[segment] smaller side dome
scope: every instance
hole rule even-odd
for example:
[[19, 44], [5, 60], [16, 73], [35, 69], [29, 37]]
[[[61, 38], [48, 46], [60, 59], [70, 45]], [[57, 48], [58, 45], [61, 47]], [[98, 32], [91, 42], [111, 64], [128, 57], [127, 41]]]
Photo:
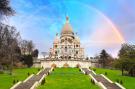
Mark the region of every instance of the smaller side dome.
[[75, 42], [80, 43], [80, 41], [79, 37], [76, 37], [75, 40]]
[[77, 34], [76, 32], [75, 42], [80, 43], [80, 39], [77, 35]]

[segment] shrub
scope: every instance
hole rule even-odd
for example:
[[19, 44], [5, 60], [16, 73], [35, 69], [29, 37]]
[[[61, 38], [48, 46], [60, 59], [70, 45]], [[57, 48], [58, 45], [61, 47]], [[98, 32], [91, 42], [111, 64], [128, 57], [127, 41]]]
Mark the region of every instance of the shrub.
[[123, 81], [121, 79], [120, 84], [123, 85]]
[[38, 71], [40, 71], [40, 68], [38, 68]]
[[19, 82], [19, 80], [15, 81], [18, 82]]
[[88, 75], [88, 72], [85, 72], [85, 75]]
[[13, 83], [14, 85], [16, 82], [14, 78]]
[[91, 78], [91, 83], [93, 83], [93, 80]]
[[44, 78], [41, 83], [41, 85], [44, 85], [45, 83], [45, 78]]
[[116, 79], [116, 82], [119, 83], [119, 79]]
[[93, 79], [93, 83], [95, 86], [95, 81]]
[[95, 67], [93, 70], [94, 71], [96, 71]]
[[91, 79], [91, 83], [95, 85], [95, 83], [93, 79]]
[[29, 76], [30, 74], [28, 71], [27, 75]]
[[107, 72], [105, 72], [105, 75], [107, 75]]
[[0, 74], [4, 74], [4, 72], [2, 71], [0, 71]]

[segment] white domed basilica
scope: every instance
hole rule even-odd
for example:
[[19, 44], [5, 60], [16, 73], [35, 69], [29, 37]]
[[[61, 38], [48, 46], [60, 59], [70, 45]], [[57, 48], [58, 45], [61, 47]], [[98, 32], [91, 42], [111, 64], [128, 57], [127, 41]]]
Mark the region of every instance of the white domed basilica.
[[53, 47], [51, 49], [50, 47], [49, 57], [41, 59], [38, 61], [34, 61], [34, 62], [33, 66], [36, 67], [42, 67], [46, 68], [51, 67], [75, 67], [88, 68], [93, 65], [92, 64], [90, 60], [86, 60], [85, 56], [84, 55], [84, 48], [81, 47], [81, 45], [79, 37], [74, 33], [72, 28], [69, 22], [69, 18], [67, 16], [66, 18], [66, 22], [63, 27], [61, 33], [58, 35], [57, 33], [53, 43]]
[[56, 34], [56, 36], [53, 43], [53, 48], [50, 48], [50, 55], [49, 55], [52, 60], [80, 60], [84, 59], [84, 48], [81, 48], [81, 45], [79, 37], [78, 38], [77, 34], [74, 33], [72, 28], [69, 22], [69, 18], [67, 16], [66, 18], [66, 22], [63, 27], [60, 35]]

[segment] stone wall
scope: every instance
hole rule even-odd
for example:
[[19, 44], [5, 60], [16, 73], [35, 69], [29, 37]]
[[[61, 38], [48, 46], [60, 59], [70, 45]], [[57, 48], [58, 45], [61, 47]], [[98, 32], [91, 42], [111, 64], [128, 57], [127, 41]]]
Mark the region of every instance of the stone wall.
[[69, 60], [71, 61], [67, 60], [42, 60], [42, 61], [34, 63], [34, 65], [32, 66], [37, 67], [44, 67], [45, 68], [54, 66], [59, 67], [77, 67], [78, 66], [83, 68], [87, 68], [91, 67], [91, 61], [77, 60]]

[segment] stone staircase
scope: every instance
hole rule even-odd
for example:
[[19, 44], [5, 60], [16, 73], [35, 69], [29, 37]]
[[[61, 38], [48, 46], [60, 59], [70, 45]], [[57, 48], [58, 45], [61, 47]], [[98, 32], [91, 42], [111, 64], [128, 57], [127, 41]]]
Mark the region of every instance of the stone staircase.
[[87, 75], [91, 74], [97, 81], [97, 82], [101, 82], [107, 89], [122, 89], [114, 83], [110, 83], [108, 80], [103, 77], [104, 76], [94, 74], [94, 73], [86, 68], [82, 68], [82, 69]]
[[37, 75], [32, 76], [32, 77], [25, 82], [20, 83], [15, 89], [29, 89], [33, 86], [35, 82], [40, 80], [44, 74], [48, 74], [51, 69], [52, 68], [45, 68], [44, 70]]

